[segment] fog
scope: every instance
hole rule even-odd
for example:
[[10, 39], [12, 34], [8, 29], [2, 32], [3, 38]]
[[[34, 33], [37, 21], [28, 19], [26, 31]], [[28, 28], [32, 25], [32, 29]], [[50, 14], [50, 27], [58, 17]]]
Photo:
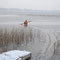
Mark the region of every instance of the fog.
[[0, 8], [14, 8], [27, 9], [40, 10], [60, 10], [60, 6], [59, 8], [60, 4], [60, 1], [58, 0], [0, 0]]
[[[30, 51], [32, 54], [31, 60], [60, 60], [60, 6], [59, 8], [60, 4], [60, 1], [58, 0], [0, 0], [0, 53], [1, 53], [12, 50], [23, 50]], [[23, 25], [21, 25], [22, 22], [23, 24], [25, 20], [31, 21], [30, 24], [29, 22], [27, 27], [24, 27], [24, 23]]]

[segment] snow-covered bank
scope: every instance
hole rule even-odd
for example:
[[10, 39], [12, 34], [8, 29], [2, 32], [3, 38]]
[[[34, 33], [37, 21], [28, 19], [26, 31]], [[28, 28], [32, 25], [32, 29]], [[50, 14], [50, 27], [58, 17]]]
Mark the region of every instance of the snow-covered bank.
[[12, 51], [5, 52], [1, 54], [0, 55], [0, 60], [25, 60], [29, 58], [31, 59], [31, 52], [25, 51], [16, 50], [12, 50]]

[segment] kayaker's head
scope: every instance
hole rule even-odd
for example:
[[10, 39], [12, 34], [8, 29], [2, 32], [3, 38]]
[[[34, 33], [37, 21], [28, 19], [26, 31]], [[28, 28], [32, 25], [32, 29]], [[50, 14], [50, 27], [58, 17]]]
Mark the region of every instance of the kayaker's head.
[[26, 20], [25, 20], [26, 22], [28, 21]]

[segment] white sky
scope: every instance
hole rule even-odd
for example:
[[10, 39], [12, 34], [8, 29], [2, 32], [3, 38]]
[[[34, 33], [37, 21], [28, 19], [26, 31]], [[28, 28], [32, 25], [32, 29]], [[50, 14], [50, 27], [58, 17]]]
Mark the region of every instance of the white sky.
[[14, 8], [27, 9], [40, 10], [60, 10], [60, 0], [0, 0], [0, 8]]

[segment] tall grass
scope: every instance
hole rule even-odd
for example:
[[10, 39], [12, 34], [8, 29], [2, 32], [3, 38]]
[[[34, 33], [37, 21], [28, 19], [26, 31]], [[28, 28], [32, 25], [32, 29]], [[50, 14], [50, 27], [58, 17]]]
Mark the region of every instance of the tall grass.
[[17, 46], [25, 43], [26, 44], [28, 44], [28, 42], [32, 41], [32, 29], [25, 27], [15, 27], [11, 28], [11, 25], [10, 27], [6, 28], [8, 27], [0, 28], [0, 50], [2, 50], [2, 52], [13, 49], [17, 49]]

